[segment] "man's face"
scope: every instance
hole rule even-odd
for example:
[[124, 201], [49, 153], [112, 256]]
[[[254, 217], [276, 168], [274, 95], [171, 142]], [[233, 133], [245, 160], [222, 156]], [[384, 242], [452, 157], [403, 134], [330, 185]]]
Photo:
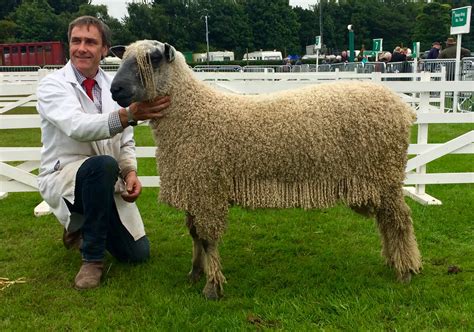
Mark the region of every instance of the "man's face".
[[108, 48], [103, 43], [101, 35], [98, 29], [93, 25], [83, 25], [81, 26], [76, 26], [72, 29], [71, 34], [69, 50], [69, 53], [72, 64], [86, 77], [91, 78], [96, 75], [99, 65], [102, 56], [106, 56], [108, 52]]

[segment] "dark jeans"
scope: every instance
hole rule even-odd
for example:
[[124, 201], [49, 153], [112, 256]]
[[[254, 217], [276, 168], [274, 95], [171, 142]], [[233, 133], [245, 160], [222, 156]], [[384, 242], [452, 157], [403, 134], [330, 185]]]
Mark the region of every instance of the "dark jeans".
[[72, 206], [68, 201], [67, 203], [70, 211], [82, 214], [85, 220], [81, 229], [83, 240], [81, 251], [84, 261], [102, 261], [107, 250], [120, 261], [129, 262], [143, 262], [149, 258], [149, 240], [145, 235], [136, 242], [121, 222], [114, 202], [114, 187], [119, 175], [119, 168], [117, 162], [113, 157], [102, 155], [89, 157], [80, 167], [76, 175], [75, 194], [75, 202]]

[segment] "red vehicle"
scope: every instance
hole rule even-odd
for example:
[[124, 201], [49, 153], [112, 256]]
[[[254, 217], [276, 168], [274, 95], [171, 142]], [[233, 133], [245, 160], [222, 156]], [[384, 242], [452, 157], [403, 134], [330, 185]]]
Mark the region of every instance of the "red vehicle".
[[0, 44], [0, 66], [33, 66], [56, 65], [64, 65], [66, 61], [63, 44], [58, 41], [52, 41], [50, 42], [30, 42], [20, 43]]

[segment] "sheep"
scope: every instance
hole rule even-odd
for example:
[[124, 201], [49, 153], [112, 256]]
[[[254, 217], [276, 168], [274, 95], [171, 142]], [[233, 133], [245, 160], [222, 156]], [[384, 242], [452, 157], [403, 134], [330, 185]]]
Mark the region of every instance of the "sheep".
[[299, 207], [304, 209], [323, 208], [342, 202], [363, 215], [375, 216], [381, 237], [382, 254], [387, 264], [395, 269], [398, 280], [408, 283], [421, 269], [421, 258], [414, 233], [410, 210], [404, 200], [401, 186], [404, 180], [410, 129], [415, 117], [411, 109], [396, 95], [381, 85], [359, 82], [345, 82], [318, 84], [300, 89], [256, 96], [246, 96], [219, 92], [194, 77], [182, 54], [168, 44], [156, 41], [142, 40], [127, 46], [121, 65], [114, 78], [111, 89], [114, 100], [124, 107], [135, 101], [150, 100], [159, 95], [170, 95], [173, 101], [162, 119], [150, 123], [157, 149], [156, 157], [161, 179], [159, 200], [186, 212], [186, 223], [193, 241], [192, 268], [188, 277], [195, 283], [205, 273], [207, 280], [203, 292], [207, 299], [217, 299], [223, 296], [223, 286], [226, 280], [222, 272], [218, 243], [226, 228], [226, 221], [230, 203], [253, 209], [264, 207], [282, 208]]

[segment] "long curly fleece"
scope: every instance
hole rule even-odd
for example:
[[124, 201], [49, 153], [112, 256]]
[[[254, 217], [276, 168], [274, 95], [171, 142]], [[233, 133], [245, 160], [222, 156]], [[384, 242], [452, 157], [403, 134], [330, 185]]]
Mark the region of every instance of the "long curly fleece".
[[[251, 208], [266, 207], [301, 207], [306, 209], [328, 207], [340, 201], [353, 206], [380, 206], [382, 198], [395, 189], [400, 190], [404, 179], [410, 128], [414, 120], [414, 113], [397, 95], [381, 85], [356, 81], [314, 85], [301, 89], [255, 96], [246, 96], [222, 93], [195, 78], [181, 54], [177, 53], [175, 61], [161, 64], [155, 75], [157, 94], [171, 96], [172, 102], [164, 118], [151, 124], [157, 148], [156, 156], [161, 179], [160, 200], [195, 215], [195, 224], [199, 236], [204, 239], [218, 239], [225, 230], [228, 207], [232, 203]], [[133, 50], [133, 43], [127, 50]]]

